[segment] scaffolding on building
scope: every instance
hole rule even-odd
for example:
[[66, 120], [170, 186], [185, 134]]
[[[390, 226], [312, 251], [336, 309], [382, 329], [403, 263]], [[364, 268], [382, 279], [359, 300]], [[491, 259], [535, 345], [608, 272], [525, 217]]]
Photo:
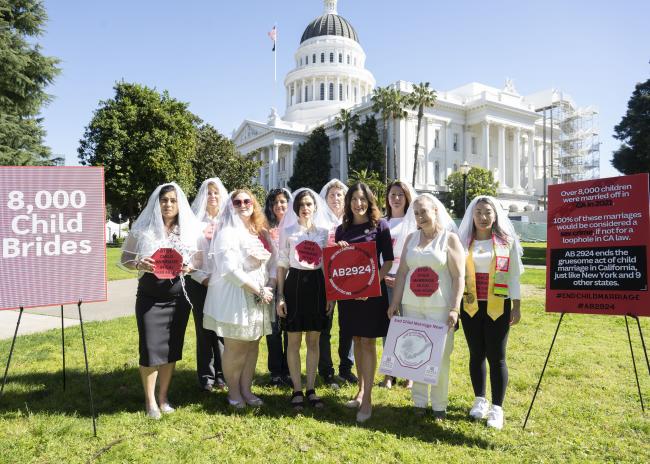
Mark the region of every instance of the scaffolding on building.
[[594, 106], [579, 108], [569, 99], [556, 94], [560, 98], [555, 99], [549, 106], [539, 109], [542, 113], [545, 120], [543, 137], [547, 147], [546, 160], [548, 183], [553, 184], [600, 178], [600, 147], [598, 125], [598, 112]]

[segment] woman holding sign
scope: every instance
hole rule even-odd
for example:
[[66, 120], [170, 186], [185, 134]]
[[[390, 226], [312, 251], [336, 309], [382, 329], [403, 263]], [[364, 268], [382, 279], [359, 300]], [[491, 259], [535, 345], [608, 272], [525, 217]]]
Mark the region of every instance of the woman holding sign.
[[[209, 279], [209, 273], [202, 270], [196, 270], [192, 275], [188, 290], [193, 305], [192, 309], [196, 335], [196, 355], [198, 382], [202, 391], [212, 391], [214, 387], [225, 388], [225, 383], [222, 370], [221, 357], [223, 341], [216, 333], [203, 327], [203, 312]], [[192, 209], [201, 224], [201, 236], [199, 241], [204, 259], [209, 262], [209, 248], [211, 240], [216, 233], [217, 222], [228, 200], [228, 192], [219, 178], [210, 178], [203, 182], [192, 204]]]
[[456, 231], [455, 225], [442, 204], [430, 194], [422, 194], [415, 199], [405, 222], [417, 224], [417, 230], [407, 236], [396, 278], [393, 297], [388, 313], [390, 318], [399, 313], [400, 303], [405, 317], [428, 320], [447, 324], [449, 329], [443, 353], [436, 386], [414, 381], [412, 388], [412, 396], [417, 414], [423, 414], [430, 402], [435, 420], [443, 420], [446, 416], [446, 410], [448, 403], [448, 391], [450, 360], [453, 344], [454, 329], [458, 319], [464, 283], [464, 252]]
[[[475, 396], [475, 400], [469, 414], [475, 420], [487, 418], [487, 426], [499, 429], [503, 428], [504, 416], [502, 406], [508, 379], [508, 371], [506, 363], [506, 349], [509, 327], [520, 321], [520, 276], [524, 270], [521, 260], [523, 253], [518, 237], [511, 222], [497, 200], [488, 196], [479, 196], [470, 203], [459, 229], [459, 235], [468, 255], [466, 262], [466, 282], [461, 315], [462, 324], [470, 353], [469, 370]], [[486, 358], [490, 366], [490, 378], [492, 397], [492, 406], [485, 397], [486, 385]]]
[[335, 236], [336, 244], [342, 248], [354, 243], [375, 242], [378, 262], [383, 258], [383, 263], [379, 271], [379, 279], [381, 283], [381, 296], [339, 301], [339, 322], [342, 334], [353, 337], [355, 357], [359, 379], [359, 389], [354, 399], [348, 402], [345, 406], [358, 409], [356, 420], [360, 423], [367, 421], [372, 415], [372, 390], [376, 368], [376, 338], [385, 336], [388, 330], [389, 320], [386, 313], [388, 306], [387, 292], [384, 279], [392, 265], [393, 257], [392, 241], [388, 224], [381, 216], [374, 194], [365, 183], [355, 183], [348, 191], [345, 197], [345, 207], [342, 225], [337, 228]]
[[203, 327], [216, 332], [218, 336], [224, 337], [223, 370], [228, 389], [228, 401], [231, 407], [238, 409], [245, 408], [247, 404], [251, 406], [261, 406], [264, 402], [251, 391], [261, 337], [271, 333], [271, 304], [275, 282], [275, 249], [266, 229], [266, 223], [263, 212], [254, 196], [248, 189], [238, 189], [232, 193], [220, 222], [219, 232], [212, 240], [211, 249], [214, 265], [208, 289], [204, 311]]
[[[394, 260], [391, 268], [385, 279], [388, 295], [389, 302], [392, 301], [393, 290], [402, 252], [406, 237], [415, 230], [415, 221], [405, 222], [404, 219], [414, 197], [415, 193], [412, 187], [408, 183], [397, 180], [388, 185], [385, 208], [386, 212], [386, 219], [389, 225], [392, 239]], [[393, 383], [396, 379], [392, 376], [386, 375], [380, 385], [391, 390]], [[412, 381], [408, 380], [407, 388], [412, 388]], [[385, 337], [382, 342], [385, 344]], [[401, 315], [401, 305], [399, 313]]]
[[[151, 195], [143, 211], [134, 223], [122, 249], [121, 263], [125, 266], [139, 271], [139, 278], [135, 309], [139, 334], [140, 372], [144, 390], [147, 415], [154, 419], [159, 419], [162, 413], [171, 413], [175, 410], [168, 401], [168, 392], [176, 361], [181, 360], [185, 333], [190, 311], [190, 303], [185, 294], [185, 276], [181, 273], [188, 273], [200, 265], [197, 249], [200, 227], [182, 190], [174, 183], [160, 185]], [[159, 249], [173, 249], [171, 263], [157, 262], [157, 256], [161, 255]], [[157, 380], [159, 385], [158, 396], [156, 401], [155, 389]], [[173, 256], [178, 256], [178, 262], [174, 263]]]
[[277, 278], [278, 297], [276, 306], [278, 316], [284, 319], [284, 323], [288, 336], [287, 358], [294, 391], [291, 398], [291, 404], [295, 410], [302, 409], [304, 395], [302, 391], [301, 374], [300, 349], [304, 331], [307, 345], [306, 364], [306, 397], [310, 404], [317, 408], [323, 407], [323, 403], [316, 393], [314, 387], [319, 354], [319, 342], [320, 334], [327, 322], [324, 275], [322, 269], [323, 263], [322, 250], [326, 246], [329, 232], [324, 215], [326, 206], [320, 197], [310, 189], [303, 188], [294, 192], [294, 200], [290, 203], [290, 207], [281, 224]]

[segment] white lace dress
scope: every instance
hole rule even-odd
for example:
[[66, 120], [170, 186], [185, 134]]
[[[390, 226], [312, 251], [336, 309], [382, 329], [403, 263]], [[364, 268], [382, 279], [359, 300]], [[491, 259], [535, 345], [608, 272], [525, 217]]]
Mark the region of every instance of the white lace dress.
[[259, 237], [240, 230], [229, 229], [218, 237], [227, 242], [227, 250], [218, 258], [223, 261], [217, 265], [220, 271], [213, 274], [210, 280], [205, 303], [203, 324], [204, 328], [215, 331], [218, 336], [245, 341], [255, 340], [272, 333], [272, 306], [257, 301], [255, 296], [243, 288], [244, 283], [251, 283], [256, 287], [266, 285], [270, 275], [275, 275], [273, 267], [276, 261], [275, 248], [271, 245], [271, 252], [268, 252]]

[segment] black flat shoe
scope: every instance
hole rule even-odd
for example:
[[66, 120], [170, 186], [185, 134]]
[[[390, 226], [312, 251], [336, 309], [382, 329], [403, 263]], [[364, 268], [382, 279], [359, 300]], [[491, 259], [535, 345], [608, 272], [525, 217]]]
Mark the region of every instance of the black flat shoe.
[[317, 408], [319, 409], [324, 407], [325, 406], [323, 401], [321, 398], [317, 397], [316, 393], [314, 389], [310, 389], [306, 391], [306, 395], [309, 402], [312, 407]]
[[[290, 399], [290, 405], [293, 407], [294, 411], [302, 411], [304, 406], [304, 395], [302, 391], [294, 391]], [[299, 401], [295, 400], [295, 399], [299, 398]]]

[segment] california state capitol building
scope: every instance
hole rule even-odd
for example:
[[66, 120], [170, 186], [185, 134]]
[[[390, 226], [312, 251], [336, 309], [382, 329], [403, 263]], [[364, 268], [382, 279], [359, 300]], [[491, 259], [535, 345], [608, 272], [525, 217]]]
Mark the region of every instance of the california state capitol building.
[[[491, 170], [498, 183], [498, 196], [503, 206], [513, 213], [543, 209], [544, 185], [599, 177], [599, 148], [596, 110], [592, 107], [578, 107], [568, 94], [556, 89], [547, 89], [528, 95], [519, 94], [512, 79], [506, 79], [503, 88], [472, 82], [450, 90], [436, 89], [437, 99], [433, 108], [425, 108], [420, 137], [416, 190], [444, 195], [447, 190], [445, 179], [464, 163]], [[324, 0], [324, 12], [306, 26], [294, 55], [294, 68], [285, 76], [286, 107], [282, 116], [272, 107], [267, 122], [244, 120], [233, 134], [233, 141], [242, 155], [260, 149], [258, 157], [263, 163], [257, 180], [266, 190], [286, 186], [291, 176], [298, 147], [316, 127], [323, 126], [330, 140], [331, 166], [330, 177], [348, 180], [344, 131], [335, 129], [335, 118], [343, 108], [358, 114], [361, 121], [373, 114], [371, 97], [377, 82], [366, 65], [366, 56], [359, 37], [351, 22], [337, 13], [337, 0]], [[392, 153], [392, 130], [389, 124], [387, 144], [389, 148], [388, 177], [410, 182], [412, 178], [418, 112], [406, 107], [409, 116], [396, 122], [397, 172], [393, 172]], [[413, 83], [400, 80], [390, 85], [406, 95], [412, 91]], [[381, 114], [376, 114], [381, 141]], [[350, 131], [350, 152], [356, 136]]]

